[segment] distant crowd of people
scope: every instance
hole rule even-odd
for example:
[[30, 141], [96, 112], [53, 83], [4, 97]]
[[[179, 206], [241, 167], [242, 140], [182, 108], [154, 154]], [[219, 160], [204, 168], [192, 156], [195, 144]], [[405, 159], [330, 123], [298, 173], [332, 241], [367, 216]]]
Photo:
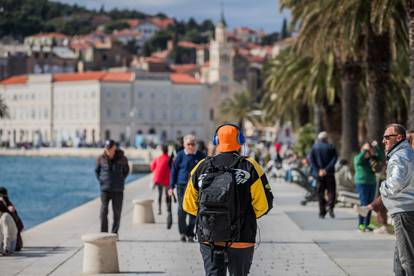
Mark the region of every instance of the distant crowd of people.
[[[295, 181], [295, 171], [301, 173], [308, 188], [318, 202], [320, 220], [328, 216], [334, 219], [338, 192], [357, 193], [360, 205], [354, 207], [358, 215], [357, 230], [363, 232], [389, 233], [388, 214], [392, 217], [396, 239], [394, 269], [395, 275], [414, 275], [414, 131], [408, 131], [400, 124], [391, 124], [386, 127], [383, 137], [384, 151], [377, 141], [366, 142], [361, 145], [359, 153], [353, 157], [353, 170], [348, 160], [339, 159], [335, 147], [328, 140], [328, 133], [320, 132], [308, 155], [300, 161], [288, 146], [282, 155], [282, 144], [274, 143], [273, 156], [269, 152], [269, 145], [263, 150], [240, 153], [245, 138], [241, 129], [235, 124], [222, 124], [214, 133], [211, 144], [216, 147], [214, 153], [193, 135], [187, 135], [177, 141], [171, 153], [167, 144], [161, 146], [161, 155], [155, 158], [150, 165], [154, 186], [158, 193], [158, 215], [162, 214], [162, 206], [165, 201], [167, 214], [167, 229], [172, 227], [172, 201], [177, 201], [179, 241], [192, 242], [198, 241], [206, 275], [226, 275], [227, 270], [233, 275], [248, 275], [252, 263], [257, 231], [257, 219], [268, 213], [273, 207], [273, 194], [265, 172], [279, 177], [283, 175], [286, 181]], [[101, 190], [100, 232], [109, 232], [108, 217], [109, 202], [112, 202], [113, 216], [112, 233], [118, 234], [121, 217], [125, 181], [129, 173], [128, 160], [114, 140], [107, 140], [104, 146], [104, 152], [97, 158], [95, 172]], [[0, 187], [0, 251], [2, 255], [8, 255], [23, 248], [21, 233], [24, 227], [5, 187]], [[372, 211], [376, 212], [377, 227], [371, 223]]]

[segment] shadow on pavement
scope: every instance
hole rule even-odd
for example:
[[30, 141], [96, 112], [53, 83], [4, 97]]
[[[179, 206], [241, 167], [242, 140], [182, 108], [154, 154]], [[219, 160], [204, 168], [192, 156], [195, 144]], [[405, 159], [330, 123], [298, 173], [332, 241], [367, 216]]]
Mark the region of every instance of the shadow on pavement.
[[44, 257], [55, 254], [60, 254], [60, 253], [75, 249], [76, 248], [70, 247], [44, 247], [38, 246], [40, 247], [25, 247], [21, 250], [23, 251], [15, 252], [12, 257], [16, 257], [33, 258]]

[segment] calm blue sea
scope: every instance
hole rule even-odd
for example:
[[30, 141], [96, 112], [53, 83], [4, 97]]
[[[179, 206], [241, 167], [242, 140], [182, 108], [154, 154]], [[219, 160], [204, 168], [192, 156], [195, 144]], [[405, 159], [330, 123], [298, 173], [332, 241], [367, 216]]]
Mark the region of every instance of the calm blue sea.
[[[5, 186], [8, 190], [10, 199], [15, 205], [24, 223], [26, 231], [27, 229], [78, 206], [99, 196], [99, 186], [94, 174], [95, 162], [95, 158], [49, 157], [6, 157], [0, 156], [0, 186]], [[127, 177], [127, 182], [140, 178], [144, 174], [134, 174]]]

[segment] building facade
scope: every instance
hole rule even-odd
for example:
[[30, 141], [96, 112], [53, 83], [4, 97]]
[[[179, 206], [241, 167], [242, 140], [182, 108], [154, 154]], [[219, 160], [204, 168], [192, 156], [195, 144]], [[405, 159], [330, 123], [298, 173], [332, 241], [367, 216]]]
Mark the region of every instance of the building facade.
[[164, 74], [136, 75], [130, 72], [86, 72], [79, 73], [45, 74], [12, 77], [0, 82], [0, 95], [8, 106], [10, 117], [0, 120], [0, 138], [1, 144], [12, 146], [28, 143], [37, 146], [43, 145], [64, 146], [96, 145], [107, 139], [113, 139], [123, 144], [135, 144], [136, 136], [141, 135], [143, 142], [156, 144], [175, 140], [177, 136], [192, 133], [204, 141], [210, 135], [208, 131], [210, 122], [208, 115], [209, 97], [206, 87], [193, 77], [185, 74]]

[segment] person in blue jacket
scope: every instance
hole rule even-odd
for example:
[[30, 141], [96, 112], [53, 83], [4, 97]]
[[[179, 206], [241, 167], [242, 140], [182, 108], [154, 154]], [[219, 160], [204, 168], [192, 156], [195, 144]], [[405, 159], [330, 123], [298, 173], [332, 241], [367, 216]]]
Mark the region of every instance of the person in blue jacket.
[[[183, 210], [183, 201], [184, 195], [190, 174], [191, 170], [196, 166], [198, 162], [205, 158], [206, 155], [196, 150], [196, 140], [194, 135], [188, 135], [184, 137], [184, 149], [178, 152], [172, 166], [171, 171], [169, 191], [169, 195], [172, 196], [174, 189], [177, 189], [178, 205], [178, 224], [180, 236], [180, 240], [184, 242], [188, 241], [193, 242], [194, 240], [195, 216], [188, 214]], [[187, 224], [187, 216], [189, 216], [189, 220]]]
[[[334, 209], [336, 194], [335, 169], [334, 169], [337, 158], [337, 153], [334, 146], [328, 143], [328, 137], [327, 132], [324, 131], [318, 134], [318, 139], [312, 147], [310, 155], [309, 160], [317, 178], [317, 189], [319, 204], [319, 218], [324, 219], [328, 211], [331, 219], [335, 217], [334, 213]], [[328, 202], [326, 201], [325, 196], [325, 190], [328, 194]], [[328, 205], [328, 210], [327, 209], [326, 208]]]

